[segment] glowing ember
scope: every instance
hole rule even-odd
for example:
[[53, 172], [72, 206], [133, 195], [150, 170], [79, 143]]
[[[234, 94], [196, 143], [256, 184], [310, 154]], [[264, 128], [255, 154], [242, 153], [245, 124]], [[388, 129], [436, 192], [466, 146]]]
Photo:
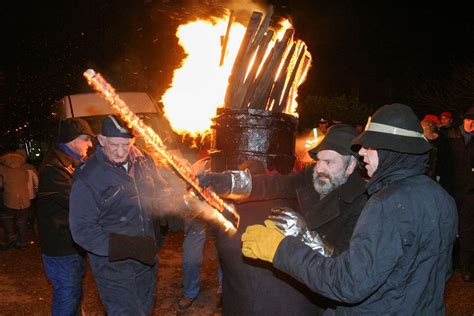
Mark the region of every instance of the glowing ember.
[[144, 124], [142, 120], [130, 110], [123, 100], [116, 94], [112, 86], [110, 86], [100, 74], [91, 69], [83, 73], [89, 83], [95, 90], [101, 94], [104, 98], [127, 124], [131, 128], [140, 136], [144, 139], [146, 143], [152, 147], [168, 164], [184, 181], [186, 181], [203, 200], [213, 207], [216, 212], [220, 212], [218, 215], [222, 216], [223, 221], [226, 231], [228, 226], [238, 227], [239, 217], [234, 208], [226, 203], [216, 195], [217, 194], [208, 188], [202, 188], [199, 184], [198, 180], [186, 167], [182, 165], [180, 161], [167, 150], [160, 137], [156, 134], [152, 128]]

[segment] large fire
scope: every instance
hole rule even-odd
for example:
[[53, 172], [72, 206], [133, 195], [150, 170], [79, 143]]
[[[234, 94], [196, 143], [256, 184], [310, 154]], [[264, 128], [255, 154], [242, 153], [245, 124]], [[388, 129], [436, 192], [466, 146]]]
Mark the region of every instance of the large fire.
[[162, 98], [165, 114], [176, 132], [181, 134], [186, 133], [196, 134], [205, 132], [211, 126], [211, 118], [215, 116], [216, 108], [223, 104], [228, 79], [241, 41], [245, 32], [245, 27], [237, 23], [233, 24], [230, 33], [227, 52], [222, 66], [219, 65], [221, 53], [221, 38], [226, 32], [228, 21], [221, 19], [214, 19], [209, 21], [199, 20], [180, 26], [176, 32], [180, 43], [187, 55], [182, 63], [182, 67], [175, 70], [171, 88], [166, 91]]
[[[181, 134], [190, 134], [194, 136], [206, 132], [211, 127], [211, 120], [216, 114], [216, 109], [223, 105], [229, 78], [237, 54], [246, 30], [242, 24], [234, 22], [231, 26], [223, 64], [220, 66], [222, 43], [229, 21], [223, 18], [214, 18], [207, 20], [197, 20], [180, 26], [176, 34], [182, 47], [187, 55], [180, 68], [175, 70], [171, 87], [166, 91], [161, 100], [164, 105], [164, 111], [174, 130]], [[261, 62], [262, 66], [267, 56], [277, 40], [281, 40], [286, 30], [292, 27], [288, 20], [282, 20], [279, 24], [279, 29], [275, 31], [273, 38], [268, 47], [264, 58]], [[290, 98], [293, 104], [289, 110], [290, 114], [295, 114], [296, 102], [296, 89], [293, 89]], [[304, 76], [300, 76], [299, 84], [304, 80]]]

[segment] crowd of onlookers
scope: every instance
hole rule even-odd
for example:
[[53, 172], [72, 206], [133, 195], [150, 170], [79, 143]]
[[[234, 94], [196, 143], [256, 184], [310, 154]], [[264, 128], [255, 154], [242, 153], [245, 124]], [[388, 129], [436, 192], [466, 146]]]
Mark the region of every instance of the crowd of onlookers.
[[[75, 198], [69, 203], [70, 192], [76, 167], [80, 168], [84, 162], [88, 150], [92, 145], [91, 138], [95, 136], [86, 122], [75, 118], [63, 123], [58, 145], [48, 154], [38, 171], [26, 162], [27, 156], [24, 150], [12, 151], [0, 157], [0, 186], [3, 190], [3, 202], [0, 211], [0, 220], [4, 233], [3, 239], [0, 243], [0, 251], [12, 248], [25, 249], [28, 241], [28, 223], [34, 222], [33, 201], [39, 191], [37, 207], [41, 210], [38, 222], [44, 267], [47, 275], [54, 287], [53, 310], [77, 310], [82, 296], [81, 280], [85, 267], [84, 250], [74, 243], [80, 240], [94, 262], [96, 283], [103, 287], [101, 297], [109, 309], [129, 304], [125, 302], [107, 301], [110, 280], [106, 277], [101, 281], [104, 265], [112, 267], [125, 260], [134, 259], [138, 269], [147, 269], [153, 280], [157, 268], [155, 255], [158, 247], [152, 237], [155, 223], [150, 219], [146, 226], [149, 232], [138, 241], [135, 230], [130, 238], [119, 229], [106, 238], [102, 245], [98, 245], [98, 238], [91, 238], [94, 234], [85, 232], [96, 224], [101, 227], [103, 218], [94, 218], [97, 206], [103, 207], [105, 212], [109, 210], [108, 203], [116, 203], [120, 197], [124, 213], [117, 217], [120, 222], [129, 215], [130, 201], [134, 201], [136, 187], [129, 187], [130, 197], [124, 197], [125, 174], [129, 175], [144, 187], [151, 186], [149, 182], [140, 182], [141, 177], [149, 176], [155, 168], [150, 157], [140, 154], [129, 156], [133, 135], [113, 117], [109, 116], [104, 121], [99, 139], [98, 156], [89, 165], [98, 164], [89, 177], [86, 168], [78, 173], [86, 178], [77, 182], [75, 188]], [[463, 281], [474, 282], [474, 213], [472, 209], [474, 190], [474, 157], [473, 153], [474, 107], [470, 107], [458, 121], [449, 110], [438, 115], [428, 113], [420, 122], [424, 135], [418, 134], [418, 138], [431, 144], [432, 148], [429, 153], [429, 164], [426, 174], [441, 185], [455, 200], [459, 218], [459, 235], [454, 255], [456, 266], [461, 268]], [[185, 227], [185, 236], [183, 268], [183, 295], [178, 303], [178, 309], [185, 310], [191, 306], [199, 291], [199, 271], [206, 229], [199, 223], [192, 229], [190, 220]], [[321, 119], [309, 136], [304, 134], [301, 151], [304, 155], [324, 138], [330, 126], [327, 120]], [[409, 138], [413, 132], [413, 126], [404, 127], [402, 118], [396, 127], [372, 122], [372, 129], [383, 134], [383, 129], [390, 128], [390, 134]], [[63, 277], [76, 275], [74, 280], [55, 279], [60, 267], [68, 265], [71, 269]], [[109, 179], [114, 172], [123, 185], [113, 189], [104, 179]], [[69, 293], [61, 293], [59, 284], [65, 283], [76, 284], [76, 290]], [[141, 211], [143, 206], [138, 198], [136, 222], [144, 226]], [[86, 197], [92, 185], [100, 184], [106, 189]], [[92, 203], [94, 197], [104, 199], [89, 207], [90, 216], [83, 216], [83, 211], [88, 207], [83, 203]], [[97, 178], [96, 174], [102, 164], [111, 170], [106, 176]], [[307, 166], [302, 155], [295, 166], [295, 173]], [[70, 306], [54, 307], [64, 296], [71, 302]], [[152, 294], [144, 305], [149, 313], [153, 305]], [[359, 123], [355, 128], [353, 137], [365, 129]], [[155, 283], [144, 280], [145, 288], [153, 288]], [[129, 151], [122, 155], [118, 146], [127, 146]], [[230, 242], [226, 242], [219, 252], [224, 254]], [[69, 222], [73, 223], [73, 242], [69, 229]], [[240, 238], [235, 247], [240, 258]], [[126, 140], [127, 144], [115, 144], [116, 139]], [[338, 137], [330, 146], [338, 146], [340, 142]], [[127, 291], [118, 296], [122, 301], [127, 295]], [[312, 164], [320, 159], [308, 156]], [[73, 207], [73, 217], [69, 216], [69, 206]], [[142, 249], [148, 240], [150, 244], [149, 249]], [[137, 271], [131, 271], [129, 277], [133, 279]], [[156, 184], [161, 183], [161, 177], [156, 176]], [[297, 139], [296, 155], [300, 156]], [[219, 287], [222, 282], [222, 274], [219, 274]], [[343, 123], [334, 120], [332, 126]], [[108, 255], [108, 261], [98, 262]], [[139, 168], [145, 168], [142, 173], [138, 172]], [[373, 150], [369, 145], [365, 150]], [[92, 184], [84, 184], [89, 179]], [[117, 219], [111, 221], [116, 226]], [[102, 152], [104, 162], [100, 161]], [[92, 218], [98, 222], [90, 223]], [[416, 128], [420, 127], [415, 119]], [[111, 195], [104, 198], [101, 194]], [[418, 152], [412, 147], [412, 153]], [[130, 249], [137, 250], [130, 254]], [[144, 253], [151, 254], [145, 258]], [[123, 278], [123, 270], [119, 274]], [[150, 192], [157, 190], [153, 187]]]

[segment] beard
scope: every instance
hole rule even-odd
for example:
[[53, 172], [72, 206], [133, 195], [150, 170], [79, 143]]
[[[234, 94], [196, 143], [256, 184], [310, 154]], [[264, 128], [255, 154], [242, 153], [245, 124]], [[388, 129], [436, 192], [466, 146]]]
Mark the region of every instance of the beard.
[[[332, 175], [325, 173], [319, 173], [315, 171], [313, 173], [313, 185], [315, 189], [320, 195], [320, 199], [324, 198], [327, 195], [342, 185], [347, 182], [349, 175], [346, 175], [346, 168], [343, 168], [339, 173]], [[326, 177], [326, 179], [322, 180], [321, 177]]]

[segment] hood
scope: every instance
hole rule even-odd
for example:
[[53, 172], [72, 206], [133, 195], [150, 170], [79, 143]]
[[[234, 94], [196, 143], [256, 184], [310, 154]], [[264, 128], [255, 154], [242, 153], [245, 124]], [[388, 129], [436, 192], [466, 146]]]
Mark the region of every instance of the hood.
[[0, 163], [10, 168], [18, 168], [22, 166], [26, 161], [26, 157], [23, 155], [19, 153], [13, 152], [15, 153], [8, 153], [0, 157]]

